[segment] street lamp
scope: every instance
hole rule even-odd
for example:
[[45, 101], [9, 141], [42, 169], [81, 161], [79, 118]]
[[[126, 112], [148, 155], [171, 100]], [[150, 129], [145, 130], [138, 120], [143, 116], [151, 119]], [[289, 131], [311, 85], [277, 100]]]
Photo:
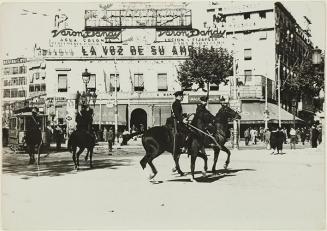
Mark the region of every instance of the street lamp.
[[87, 84], [89, 83], [91, 74], [88, 72], [88, 69], [85, 69], [85, 72], [82, 73], [82, 78], [85, 85], [85, 92], [87, 92]]

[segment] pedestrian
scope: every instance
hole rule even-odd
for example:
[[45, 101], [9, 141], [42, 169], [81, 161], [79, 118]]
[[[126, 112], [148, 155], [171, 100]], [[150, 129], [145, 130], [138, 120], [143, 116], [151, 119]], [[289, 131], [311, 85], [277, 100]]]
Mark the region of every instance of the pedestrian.
[[260, 141], [263, 142], [264, 142], [264, 135], [265, 131], [263, 127], [260, 127], [259, 129], [259, 133]]
[[291, 150], [294, 149], [295, 149], [296, 139], [297, 138], [296, 134], [296, 130], [293, 128], [291, 128], [290, 131], [290, 142]]
[[127, 143], [130, 137], [129, 138], [130, 133], [129, 133], [127, 128], [126, 127], [122, 135], [122, 140], [121, 145], [124, 146], [122, 145], [127, 145]]
[[278, 131], [277, 127], [274, 127], [271, 132], [270, 137], [270, 145], [272, 150], [273, 148], [273, 152], [270, 154], [275, 154], [276, 148], [277, 148], [278, 136]]
[[317, 144], [319, 133], [316, 127], [316, 125], [313, 125], [311, 129], [311, 144], [312, 148], [317, 148]]
[[56, 151], [59, 152], [61, 148], [61, 143], [62, 131], [59, 125], [56, 125], [55, 130], [55, 136], [54, 134], [55, 138], [56, 146]]
[[318, 131], [318, 144], [320, 145], [322, 142], [322, 126], [321, 125], [317, 127], [319, 128], [317, 129]]
[[302, 144], [304, 145], [305, 144], [306, 136], [305, 129], [303, 128], [301, 128], [300, 132], [300, 136]]
[[250, 138], [250, 129], [248, 128], [244, 131], [245, 145], [248, 146]]
[[264, 141], [266, 145], [266, 149], [269, 150], [270, 150], [271, 146], [270, 148], [270, 139], [271, 133], [269, 129], [266, 129], [264, 135]]
[[107, 128], [105, 126], [103, 134], [103, 138], [105, 142], [109, 142], [108, 141], [107, 135], [109, 134], [107, 134], [108, 132]]
[[[108, 146], [109, 152], [112, 152], [112, 148], [114, 139], [114, 135], [113, 130], [114, 129], [110, 128], [107, 134], [108, 144]], [[111, 155], [110, 153], [108, 154]]]
[[283, 131], [283, 129], [279, 127], [278, 131], [277, 132], [277, 143], [276, 147], [277, 149], [277, 153], [278, 153], [282, 154], [283, 148], [283, 144], [285, 141], [285, 128]]
[[256, 144], [256, 142], [257, 130], [253, 128], [250, 130], [250, 133], [252, 144]]
[[287, 138], [288, 138], [287, 134], [287, 130], [284, 126], [284, 128], [280, 129], [282, 128], [278, 129], [282, 132], [283, 132], [283, 136], [284, 140], [283, 139], [284, 144], [287, 144]]

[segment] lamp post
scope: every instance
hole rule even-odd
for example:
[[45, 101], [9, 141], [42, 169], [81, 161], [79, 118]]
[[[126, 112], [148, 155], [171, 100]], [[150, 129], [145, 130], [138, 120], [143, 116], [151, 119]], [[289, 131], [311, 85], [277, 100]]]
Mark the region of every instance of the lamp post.
[[88, 69], [85, 69], [85, 73], [84, 71], [82, 74], [83, 83], [85, 84], [85, 94], [87, 91], [87, 84], [89, 83], [91, 74], [88, 72]]

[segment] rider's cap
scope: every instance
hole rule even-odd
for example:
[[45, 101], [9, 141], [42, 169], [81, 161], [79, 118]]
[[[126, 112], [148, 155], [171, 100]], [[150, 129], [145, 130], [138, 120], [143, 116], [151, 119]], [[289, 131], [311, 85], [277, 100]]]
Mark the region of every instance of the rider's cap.
[[183, 96], [183, 91], [176, 91], [174, 94], [175, 97], [179, 96]]
[[206, 102], [208, 101], [208, 97], [206, 96], [201, 96], [200, 99], [201, 101]]

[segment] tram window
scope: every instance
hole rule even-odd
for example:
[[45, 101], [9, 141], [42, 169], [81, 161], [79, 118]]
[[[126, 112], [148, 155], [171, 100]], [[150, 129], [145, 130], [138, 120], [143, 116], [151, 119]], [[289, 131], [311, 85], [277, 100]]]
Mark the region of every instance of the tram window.
[[24, 129], [24, 119], [22, 118], [20, 119], [19, 120], [19, 128], [22, 132]]
[[10, 121], [10, 129], [15, 129], [16, 128], [16, 124], [17, 120], [16, 118], [11, 118]]

